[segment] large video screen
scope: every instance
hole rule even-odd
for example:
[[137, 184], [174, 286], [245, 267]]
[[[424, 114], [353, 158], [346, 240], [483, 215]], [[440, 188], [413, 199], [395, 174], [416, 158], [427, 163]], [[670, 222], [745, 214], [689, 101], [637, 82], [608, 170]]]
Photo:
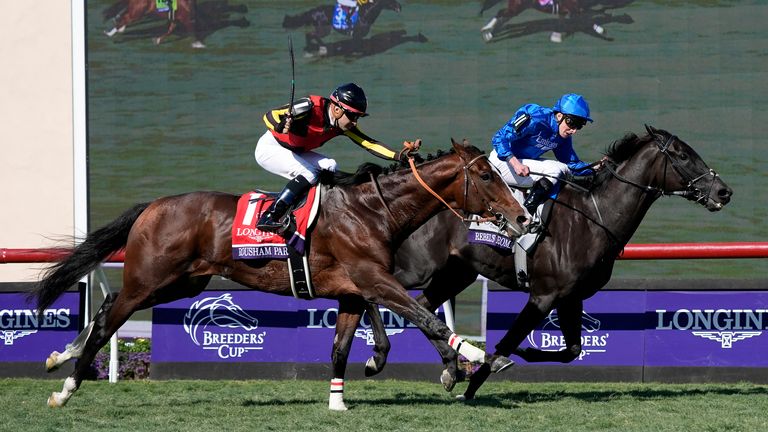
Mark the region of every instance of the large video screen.
[[[550, 107], [565, 93], [579, 93], [588, 101], [593, 120], [573, 137], [575, 151], [584, 162], [599, 161], [608, 147], [629, 132], [645, 134], [645, 124], [671, 132], [692, 146], [735, 192], [730, 203], [721, 212], [710, 212], [693, 202], [675, 196], [656, 200], [630, 241], [636, 243], [764, 241], [768, 232], [766, 218], [768, 155], [764, 138], [766, 84], [765, 21], [768, 5], [761, 1], [680, 0], [676, 1], [627, 0], [566, 2], [522, 1], [536, 7], [514, 12], [506, 0], [361, 0], [339, 13], [336, 0], [172, 0], [169, 12], [155, 13], [164, 0], [87, 1], [87, 90], [90, 229], [106, 224], [135, 203], [199, 189], [241, 193], [257, 188], [280, 191], [286, 180], [263, 170], [254, 160], [254, 147], [266, 128], [263, 113], [289, 102], [293, 80], [296, 99], [310, 94], [328, 96], [339, 83], [356, 82], [366, 91], [369, 115], [359, 121], [361, 131], [397, 149], [404, 140], [423, 139], [423, 154], [448, 149], [452, 138], [464, 138], [490, 154], [492, 136], [526, 103]], [[707, 277], [711, 278], [762, 277], [768, 268], [765, 260], [702, 260], [618, 262], [613, 277]], [[341, 170], [353, 172], [362, 161], [386, 164], [340, 136], [317, 150], [336, 159]], [[561, 17], [569, 3], [578, 3], [578, 11]], [[175, 28], [166, 38], [174, 5]], [[135, 8], [148, 4], [153, 11], [146, 13]], [[611, 213], [611, 203], [602, 203], [604, 212]]]

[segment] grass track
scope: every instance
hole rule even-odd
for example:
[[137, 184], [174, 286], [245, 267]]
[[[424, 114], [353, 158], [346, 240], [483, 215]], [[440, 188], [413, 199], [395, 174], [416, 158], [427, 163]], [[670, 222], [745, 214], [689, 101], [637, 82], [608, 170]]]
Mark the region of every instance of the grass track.
[[[759, 431], [768, 428], [768, 387], [748, 384], [688, 384], [684, 385], [597, 383], [523, 383], [501, 382], [489, 383], [480, 398], [467, 405], [457, 403], [435, 383], [396, 381], [351, 381], [347, 383], [346, 399], [351, 411], [340, 413], [327, 411], [328, 384], [323, 381], [126, 381], [113, 385], [103, 381], [85, 383], [64, 409], [49, 409], [44, 404], [51, 391], [60, 391], [62, 382], [56, 380], [0, 379], [0, 403], [4, 408], [2, 430], [155, 431], [196, 431], [200, 430], [253, 431], [269, 430], [302, 431], [346, 430], [351, 431], [493, 430], [540, 431]], [[456, 391], [463, 391], [465, 384], [459, 384]]]

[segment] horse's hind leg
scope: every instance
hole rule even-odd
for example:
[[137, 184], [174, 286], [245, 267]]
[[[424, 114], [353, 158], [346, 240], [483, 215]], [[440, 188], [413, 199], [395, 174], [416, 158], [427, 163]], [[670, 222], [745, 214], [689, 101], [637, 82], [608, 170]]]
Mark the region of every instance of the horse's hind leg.
[[485, 26], [481, 28], [481, 34], [485, 42], [490, 42], [493, 37], [493, 33], [496, 28], [504, 24], [512, 18], [520, 13], [524, 9], [523, 0], [509, 0], [507, 8], [501, 9]]
[[48, 407], [63, 407], [78, 388], [88, 372], [91, 364], [98, 351], [125, 322], [144, 299], [138, 296], [118, 295], [111, 307], [102, 311], [103, 315], [97, 317], [92, 324], [93, 326], [80, 353], [80, 356], [75, 365], [75, 371], [65, 380], [62, 392], [53, 392], [48, 400]]
[[116, 293], [110, 293], [106, 298], [93, 320], [89, 324], [70, 344], [67, 344], [63, 353], [53, 351], [46, 360], [46, 371], [51, 372], [56, 370], [64, 363], [73, 358], [80, 358], [85, 347], [86, 341], [95, 329], [100, 329], [103, 325], [106, 313], [110, 310], [118, 294]]

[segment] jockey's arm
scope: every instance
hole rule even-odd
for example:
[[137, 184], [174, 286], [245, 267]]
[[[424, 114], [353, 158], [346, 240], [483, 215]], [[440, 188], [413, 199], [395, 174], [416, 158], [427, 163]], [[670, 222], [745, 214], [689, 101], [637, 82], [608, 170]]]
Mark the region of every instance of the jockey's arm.
[[302, 98], [295, 101], [292, 110], [289, 110], [289, 104], [273, 109], [264, 114], [263, 119], [267, 127], [271, 130], [281, 133], [288, 133], [290, 129], [297, 124], [306, 123], [309, 119], [313, 104], [309, 98]]
[[384, 159], [393, 160], [398, 160], [399, 153], [393, 150], [384, 144], [364, 134], [356, 126], [348, 130], [343, 133], [358, 145], [374, 155]]

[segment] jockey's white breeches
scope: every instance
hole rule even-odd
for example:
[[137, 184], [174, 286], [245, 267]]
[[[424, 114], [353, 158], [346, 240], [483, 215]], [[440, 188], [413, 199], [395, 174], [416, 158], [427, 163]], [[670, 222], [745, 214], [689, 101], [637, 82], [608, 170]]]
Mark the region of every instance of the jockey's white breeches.
[[280, 145], [269, 130], [258, 141], [254, 153], [255, 159], [260, 166], [272, 173], [288, 179], [292, 179], [300, 175], [312, 184], [317, 183], [317, 175], [321, 170], [336, 171], [337, 164], [335, 160], [315, 152], [311, 151], [300, 153], [296, 153]]
[[489, 160], [492, 165], [498, 169], [503, 179], [510, 185], [528, 188], [533, 186], [536, 181], [543, 177], [547, 178], [553, 185], [557, 184], [558, 179], [569, 173], [570, 171], [567, 165], [558, 161], [546, 159], [542, 160], [528, 159], [523, 159], [519, 161], [530, 168], [531, 174], [525, 177], [517, 175], [514, 170], [508, 162], [500, 160], [495, 150], [489, 155]]

